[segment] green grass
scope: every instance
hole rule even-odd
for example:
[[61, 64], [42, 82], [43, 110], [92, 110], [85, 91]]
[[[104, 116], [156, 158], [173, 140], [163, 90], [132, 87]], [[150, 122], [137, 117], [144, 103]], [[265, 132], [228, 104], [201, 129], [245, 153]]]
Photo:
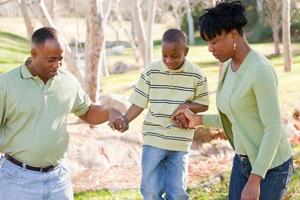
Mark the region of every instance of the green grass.
[[128, 190], [116, 191], [112, 191], [105, 189], [104, 190], [87, 192], [83, 192], [74, 194], [74, 199], [77, 200], [100, 200], [117, 200], [115, 199], [122, 200], [142, 200], [142, 198], [140, 194], [137, 190]]
[[25, 58], [28, 57], [29, 53], [29, 41], [25, 38], [11, 33], [0, 31], [0, 72], [5, 72], [17, 66], [24, 61]]

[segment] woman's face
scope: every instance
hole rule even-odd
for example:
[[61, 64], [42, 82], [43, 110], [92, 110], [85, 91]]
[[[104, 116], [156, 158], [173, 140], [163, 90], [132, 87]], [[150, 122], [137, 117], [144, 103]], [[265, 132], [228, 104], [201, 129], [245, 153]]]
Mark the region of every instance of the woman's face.
[[224, 31], [219, 35], [215, 35], [217, 36], [211, 39], [212, 40], [207, 40], [208, 42], [208, 51], [210, 51], [216, 59], [217, 59], [221, 62], [224, 62], [233, 57], [234, 53], [234, 35], [233, 31], [227, 33]]

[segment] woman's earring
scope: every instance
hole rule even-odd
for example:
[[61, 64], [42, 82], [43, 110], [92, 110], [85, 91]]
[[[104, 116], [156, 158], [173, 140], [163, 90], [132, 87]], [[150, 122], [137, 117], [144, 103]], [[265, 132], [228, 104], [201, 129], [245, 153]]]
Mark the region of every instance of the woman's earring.
[[236, 48], [236, 42], [234, 42], [233, 45], [233, 49], [235, 52]]

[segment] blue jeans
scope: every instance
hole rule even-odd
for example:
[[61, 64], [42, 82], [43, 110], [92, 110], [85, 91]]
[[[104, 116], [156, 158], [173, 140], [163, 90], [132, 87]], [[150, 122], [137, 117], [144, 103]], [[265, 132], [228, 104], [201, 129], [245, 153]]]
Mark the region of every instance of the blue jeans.
[[0, 199], [3, 200], [69, 200], [73, 199], [73, 192], [69, 173], [68, 172], [63, 164], [59, 164], [57, 167], [50, 171], [45, 173], [25, 169], [14, 164], [7, 160], [3, 156], [0, 159]]
[[146, 145], [143, 146], [142, 161], [142, 172], [141, 191], [144, 200], [160, 200], [164, 199], [173, 200], [187, 200], [189, 197], [186, 191], [187, 183], [187, 175], [188, 161], [189, 157], [188, 152], [175, 151], [171, 151], [158, 148]]
[[[279, 166], [271, 169], [267, 171], [265, 178], [261, 181], [260, 190], [260, 200], [281, 200], [286, 192], [287, 186], [291, 179], [293, 168], [293, 162], [291, 158]], [[233, 165], [230, 179], [229, 194], [229, 200], [240, 200], [243, 189], [247, 182], [251, 172], [252, 168], [250, 163], [248, 159], [244, 159], [237, 155], [236, 154], [233, 161]]]

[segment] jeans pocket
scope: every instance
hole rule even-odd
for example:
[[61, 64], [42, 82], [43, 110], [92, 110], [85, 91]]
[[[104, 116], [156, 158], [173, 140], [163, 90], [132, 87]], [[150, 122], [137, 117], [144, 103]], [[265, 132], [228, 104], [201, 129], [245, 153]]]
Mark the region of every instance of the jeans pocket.
[[22, 169], [14, 166], [9, 166], [13, 164], [7, 163], [9, 161], [5, 161], [7, 162], [2, 165], [1, 174], [1, 181], [3, 182], [17, 184], [23, 185], [22, 184], [24, 178], [23, 176]]

